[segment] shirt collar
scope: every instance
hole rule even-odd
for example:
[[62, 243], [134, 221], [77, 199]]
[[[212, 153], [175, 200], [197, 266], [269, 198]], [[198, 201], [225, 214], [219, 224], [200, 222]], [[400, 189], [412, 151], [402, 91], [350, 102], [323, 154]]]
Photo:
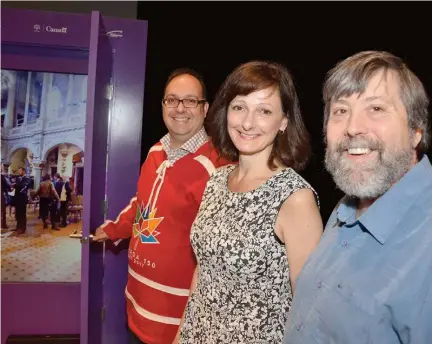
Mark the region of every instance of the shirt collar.
[[353, 198], [346, 195], [347, 196], [344, 196], [339, 205], [337, 211], [337, 219], [339, 222], [346, 223], [351, 225], [355, 221], [356, 205], [356, 200]]
[[413, 167], [396, 183], [383, 195], [374, 202], [367, 211], [356, 220], [355, 218], [356, 208], [356, 200], [348, 197], [344, 198], [338, 208], [337, 215], [339, 221], [351, 225], [358, 220], [375, 239], [383, 245], [387, 239], [425, 188], [427, 188], [432, 182], [432, 166], [426, 155]]
[[[181, 149], [186, 151], [190, 153], [194, 153], [209, 139], [204, 127], [202, 127], [198, 132], [180, 147], [176, 149]], [[161, 141], [163, 147], [166, 152], [172, 151], [170, 144], [170, 134], [168, 133], [163, 137], [162, 137], [160, 141]]]

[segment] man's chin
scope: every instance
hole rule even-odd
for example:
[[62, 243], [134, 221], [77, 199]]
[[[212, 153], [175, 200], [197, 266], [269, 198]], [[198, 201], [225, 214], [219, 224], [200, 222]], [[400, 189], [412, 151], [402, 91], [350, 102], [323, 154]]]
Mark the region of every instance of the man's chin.
[[346, 179], [353, 183], [358, 184], [363, 184], [368, 182], [373, 175], [374, 173], [374, 169], [369, 168], [362, 166], [364, 167], [358, 168], [345, 169], [344, 168], [343, 173], [346, 177]]
[[356, 171], [352, 173], [347, 173], [345, 170], [345, 173], [333, 175], [334, 180], [337, 187], [342, 191], [349, 196], [354, 197], [361, 199], [373, 199], [377, 198], [387, 191], [391, 185], [389, 185], [384, 180], [380, 180], [380, 176], [375, 175], [373, 171], [369, 170], [370, 171]]
[[376, 188], [372, 188], [369, 184], [366, 183], [358, 184], [352, 181], [348, 182], [346, 182], [336, 181], [336, 184], [339, 189], [347, 195], [351, 197], [362, 199], [371, 199], [376, 198], [377, 195]]

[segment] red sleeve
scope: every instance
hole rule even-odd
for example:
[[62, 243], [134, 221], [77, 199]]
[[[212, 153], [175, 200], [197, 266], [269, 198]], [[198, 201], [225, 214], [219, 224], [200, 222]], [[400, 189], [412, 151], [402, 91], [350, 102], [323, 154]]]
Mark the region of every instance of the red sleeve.
[[[135, 195], [130, 201], [128, 205], [120, 212], [115, 221], [107, 220], [101, 227], [108, 236], [112, 241], [116, 241], [119, 239], [126, 239], [131, 237], [132, 233], [134, 220], [136, 215], [137, 203], [137, 198]], [[137, 184], [137, 188], [143, 175], [144, 167], [147, 161], [147, 158], [141, 168], [139, 179]]]
[[107, 220], [101, 227], [111, 240], [115, 241], [119, 239], [124, 239], [129, 238], [132, 234], [132, 228], [136, 212], [137, 197], [133, 197], [130, 201], [127, 207], [124, 208], [119, 214], [115, 221]]

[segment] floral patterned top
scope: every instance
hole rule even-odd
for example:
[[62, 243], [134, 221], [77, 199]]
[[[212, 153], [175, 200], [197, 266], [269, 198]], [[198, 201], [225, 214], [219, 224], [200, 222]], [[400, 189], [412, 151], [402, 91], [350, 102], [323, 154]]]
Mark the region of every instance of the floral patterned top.
[[263, 344], [282, 343], [286, 318], [291, 306], [292, 296], [288, 263], [285, 248], [275, 234], [275, 225], [280, 207], [291, 194], [302, 188], [313, 188], [290, 167], [278, 172], [256, 189], [248, 192], [233, 192], [228, 189], [228, 176], [236, 166], [230, 165], [218, 169], [208, 181], [199, 211], [191, 230], [191, 242], [199, 264], [199, 270], [197, 286], [191, 296], [185, 311], [185, 318], [180, 337], [180, 343], [185, 344], [245, 343], [250, 344]]

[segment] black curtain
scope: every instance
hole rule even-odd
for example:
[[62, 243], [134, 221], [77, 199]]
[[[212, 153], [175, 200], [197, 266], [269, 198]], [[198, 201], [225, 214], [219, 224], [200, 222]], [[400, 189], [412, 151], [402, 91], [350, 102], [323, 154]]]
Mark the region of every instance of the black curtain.
[[323, 105], [321, 95], [321, 88], [326, 73], [340, 60], [362, 50], [386, 50], [403, 58], [424, 83], [429, 94], [432, 95], [432, 73], [430, 67], [432, 59], [429, 38], [432, 27], [427, 3], [389, 2], [169, 2], [145, 2], [138, 2], [138, 19], [149, 20], [148, 48], [142, 146], [142, 160], [144, 160], [148, 150], [166, 132], [161, 115], [161, 102], [164, 84], [169, 73], [175, 68], [187, 66], [195, 69], [203, 75], [207, 84], [210, 102], [225, 77], [239, 64], [254, 59], [274, 60], [285, 64], [294, 75], [305, 121], [312, 138], [314, 156], [309, 166], [302, 174], [318, 192], [321, 202], [321, 213], [325, 222], [342, 194], [336, 187], [323, 166], [324, 149], [322, 134]]

